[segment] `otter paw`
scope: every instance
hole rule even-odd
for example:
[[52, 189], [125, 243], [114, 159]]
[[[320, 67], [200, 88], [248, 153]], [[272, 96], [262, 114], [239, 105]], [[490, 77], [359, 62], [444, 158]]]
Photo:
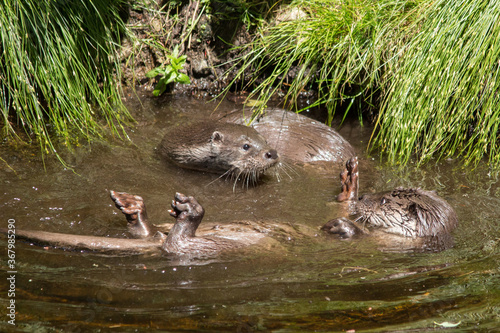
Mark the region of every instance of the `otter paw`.
[[197, 217], [203, 217], [204, 211], [203, 207], [199, 204], [195, 198], [191, 196], [186, 196], [183, 194], [177, 192], [174, 197], [171, 204], [172, 209], [169, 211], [170, 215], [176, 218]]
[[340, 175], [341, 189], [341, 193], [337, 197], [337, 201], [343, 202], [341, 201], [355, 200], [357, 199], [359, 174], [358, 171], [358, 160], [356, 156], [350, 159], [346, 162], [346, 166]]
[[110, 194], [111, 198], [114, 202], [117, 208], [121, 210], [124, 214], [129, 215], [141, 213], [145, 211], [145, 206], [142, 197], [124, 192], [116, 192], [111, 189]]
[[351, 238], [356, 235], [360, 233], [360, 229], [352, 223], [353, 222], [345, 218], [338, 218], [329, 221], [320, 229], [324, 231], [331, 234], [337, 234], [340, 238], [345, 239]]

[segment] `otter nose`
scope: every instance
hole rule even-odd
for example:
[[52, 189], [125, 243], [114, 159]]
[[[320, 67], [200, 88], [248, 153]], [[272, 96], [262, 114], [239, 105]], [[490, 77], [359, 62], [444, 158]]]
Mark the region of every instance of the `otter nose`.
[[265, 153], [265, 157], [268, 159], [276, 159], [278, 158], [278, 154], [276, 150], [274, 149], [273, 149], [269, 150], [269, 151]]

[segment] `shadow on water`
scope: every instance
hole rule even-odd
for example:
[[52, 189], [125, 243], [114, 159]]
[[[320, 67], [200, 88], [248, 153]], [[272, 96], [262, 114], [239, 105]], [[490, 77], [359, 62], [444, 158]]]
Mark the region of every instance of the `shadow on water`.
[[[206, 209], [204, 222], [223, 223], [240, 220], [280, 223], [298, 230], [304, 225], [309, 232], [278, 237], [279, 246], [222, 255], [217, 259], [184, 261], [159, 255], [108, 256], [40, 248], [18, 241], [15, 245], [15, 297], [8, 296], [9, 280], [1, 279], [1, 331], [71, 332], [214, 331], [248, 332], [257, 331], [427, 331], [458, 324], [453, 330], [468, 331], [489, 331], [496, 328], [500, 314], [499, 247], [500, 186], [496, 177], [483, 166], [473, 173], [464, 172], [453, 159], [419, 169], [411, 166], [398, 170], [379, 164], [377, 156], [367, 156], [364, 152], [371, 130], [349, 122], [339, 130], [360, 153], [361, 193], [376, 192], [402, 186], [434, 189], [456, 209], [460, 224], [455, 233], [455, 247], [440, 253], [388, 253], [380, 251], [367, 239], [345, 242], [323, 235], [318, 228], [330, 219], [343, 214], [342, 206], [332, 201], [338, 192], [338, 165], [295, 166], [290, 176], [283, 175], [279, 181], [270, 173], [258, 187], [243, 188], [209, 174], [183, 170], [167, 164], [156, 155], [155, 148], [168, 128], [205, 117], [213, 111], [216, 104], [183, 97], [169, 97], [155, 100], [130, 98], [128, 104], [139, 123], [129, 134], [132, 142], [115, 141], [80, 147], [67, 160], [75, 167], [74, 172], [49, 159], [44, 170], [38, 154], [1, 147], [1, 155], [9, 165], [0, 162], [2, 227], [12, 218], [16, 228], [102, 236], [125, 237], [125, 220], [109, 199], [108, 190], [125, 191], [143, 196], [147, 205], [150, 220], [156, 223], [173, 222], [167, 211], [175, 191], [195, 196]], [[12, 298], [16, 303], [16, 327], [7, 323], [8, 305]], [[7, 240], [2, 236], [2, 269], [7, 272]], [[234, 109], [237, 105], [225, 101], [219, 108]]]

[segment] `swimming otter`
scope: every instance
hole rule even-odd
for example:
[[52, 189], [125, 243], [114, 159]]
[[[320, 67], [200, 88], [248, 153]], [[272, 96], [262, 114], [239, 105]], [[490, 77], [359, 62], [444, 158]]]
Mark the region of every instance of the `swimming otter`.
[[[101, 253], [121, 253], [125, 254], [138, 253], [144, 253], [162, 250], [167, 253], [192, 257], [201, 257], [210, 256], [223, 251], [235, 250], [258, 242], [263, 239], [270, 230], [253, 226], [245, 229], [245, 223], [238, 224], [238, 231], [229, 228], [225, 230], [205, 230], [201, 236], [194, 236], [204, 216], [204, 209], [195, 198], [176, 193], [171, 205], [170, 215], [177, 219], [167, 235], [152, 227], [147, 218], [146, 207], [141, 197], [123, 192], [110, 191], [110, 195], [115, 204], [125, 215], [128, 222], [127, 226], [130, 234], [139, 239], [126, 239], [65, 234], [40, 231], [16, 230], [16, 239], [22, 239], [38, 245], [74, 250], [93, 251]], [[1, 233], [8, 233], [7, 229], [0, 229]]]
[[309, 163], [318, 161], [337, 162], [341, 162], [354, 156], [355, 152], [352, 146], [338, 133], [332, 128], [324, 124], [303, 115], [277, 108], [269, 108], [252, 120], [249, 116], [245, 117], [240, 110], [235, 110], [221, 116], [221, 120], [241, 124], [249, 124], [257, 130], [261, 135], [265, 137], [269, 145], [279, 151], [283, 159], [289, 162], [296, 163]]
[[245, 180], [255, 182], [264, 171], [279, 162], [280, 156], [276, 150], [269, 147], [264, 137], [253, 128], [242, 125], [223, 122], [212, 121], [210, 122], [199, 122], [186, 126], [181, 126], [166, 134], [158, 148], [160, 154], [179, 166], [186, 168], [223, 174], [238, 178], [242, 176]]
[[[321, 229], [329, 233], [338, 235], [342, 238], [351, 238], [357, 235], [374, 233], [381, 237], [388, 244], [404, 244], [415, 250], [429, 250], [438, 251], [443, 250], [453, 245], [453, 240], [450, 232], [457, 227], [458, 222], [456, 214], [451, 206], [434, 192], [423, 190], [419, 188], [397, 188], [391, 191], [364, 195], [357, 200], [358, 185], [358, 161], [356, 156], [346, 162], [346, 168], [340, 175], [342, 191], [337, 198], [338, 201], [346, 201], [354, 204], [353, 213], [359, 216], [353, 221], [343, 218], [334, 219], [326, 223]], [[396, 247], [387, 245], [393, 249]]]

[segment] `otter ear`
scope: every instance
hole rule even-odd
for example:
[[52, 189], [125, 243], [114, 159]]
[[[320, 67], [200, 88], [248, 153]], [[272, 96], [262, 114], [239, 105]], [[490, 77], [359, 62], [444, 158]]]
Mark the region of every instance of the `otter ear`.
[[214, 131], [212, 134], [211, 139], [212, 142], [222, 142], [224, 137], [223, 134], [218, 131]]

